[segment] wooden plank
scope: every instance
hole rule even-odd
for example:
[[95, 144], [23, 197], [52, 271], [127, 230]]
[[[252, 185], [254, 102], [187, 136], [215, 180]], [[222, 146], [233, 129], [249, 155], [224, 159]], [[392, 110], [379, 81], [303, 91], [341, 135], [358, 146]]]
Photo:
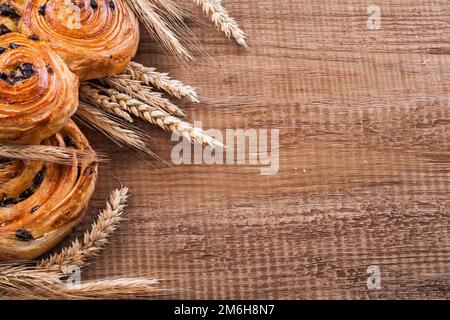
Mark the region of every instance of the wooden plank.
[[[448, 298], [450, 268], [449, 205], [449, 136], [450, 40], [449, 1], [374, 0], [381, 10], [381, 30], [368, 30], [367, 25], [369, 1], [295, 0], [226, 0], [226, 5], [250, 36], [251, 51], [245, 51], [218, 35], [215, 31], [192, 24], [193, 29], [215, 62], [199, 58], [192, 68], [179, 66], [176, 60], [166, 56], [150, 38], [143, 35], [137, 60], [171, 73], [175, 77], [198, 88], [202, 104], [181, 103], [193, 120], [201, 120], [205, 128], [253, 128], [280, 129], [280, 171], [275, 176], [261, 176], [259, 169], [251, 166], [219, 165], [166, 166], [156, 160], [142, 161], [130, 152], [118, 149], [96, 134], [88, 134], [96, 149], [106, 149], [113, 160], [101, 168], [101, 175], [90, 215], [78, 229], [78, 233], [84, 230], [110, 190], [120, 182], [131, 187], [132, 197], [126, 220], [110, 245], [83, 273], [83, 280], [113, 276], [149, 275], [170, 279], [163, 285], [177, 290], [170, 298], [206, 299], [385, 298]], [[168, 162], [173, 144], [169, 135], [141, 124], [153, 137], [152, 148]], [[368, 290], [366, 283], [370, 264], [381, 268], [382, 290]]]

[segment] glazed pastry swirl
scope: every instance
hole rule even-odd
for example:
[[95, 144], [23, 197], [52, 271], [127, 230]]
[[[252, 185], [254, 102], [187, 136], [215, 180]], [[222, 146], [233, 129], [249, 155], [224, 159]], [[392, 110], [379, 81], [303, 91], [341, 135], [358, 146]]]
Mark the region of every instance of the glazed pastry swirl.
[[9, 33], [0, 37], [0, 141], [17, 141], [31, 143], [37, 143], [59, 131], [76, 110], [78, 102], [78, 79], [70, 70], [58, 54], [38, 41], [33, 41], [18, 33]]
[[20, 24], [21, 31], [28, 36], [37, 35], [59, 53], [72, 71], [83, 80], [99, 78], [113, 75], [121, 72], [136, 53], [139, 39], [139, 31], [138, 22], [132, 11], [128, 7], [124, 1], [120, 0], [29, 0], [22, 11], [22, 18]]
[[[87, 159], [78, 160], [75, 156], [72, 166], [68, 166], [38, 161], [3, 160], [0, 172], [0, 260], [32, 259], [48, 251], [66, 236], [82, 219], [96, 184], [97, 176], [97, 164]], [[54, 136], [43, 141], [41, 144], [78, 149], [93, 152], [86, 139], [71, 119], [66, 126]]]

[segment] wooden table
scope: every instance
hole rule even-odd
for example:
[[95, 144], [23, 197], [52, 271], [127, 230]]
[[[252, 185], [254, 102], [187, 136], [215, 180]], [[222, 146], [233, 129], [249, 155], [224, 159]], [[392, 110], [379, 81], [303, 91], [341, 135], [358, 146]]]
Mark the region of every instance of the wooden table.
[[[148, 157], [145, 162], [131, 152], [115, 147], [106, 139], [92, 132], [87, 133], [96, 149], [106, 151], [113, 161], [102, 165], [91, 211], [75, 234], [79, 235], [86, 229], [111, 189], [122, 183], [131, 188], [132, 198], [123, 223], [106, 250], [82, 272], [83, 280], [117, 276], [154, 276], [164, 278], [163, 287], [175, 289], [168, 298], [209, 299], [308, 299], [449, 298], [450, 272], [450, 152], [450, 58], [450, 6], [448, 1], [388, 0], [365, 1], [359, 0], [225, 0], [225, 4], [249, 35], [251, 51], [242, 50], [210, 29], [191, 23], [195, 33], [211, 56], [212, 61], [199, 57], [191, 68], [180, 66], [174, 57], [169, 57], [145, 34], [136, 60], [152, 66], [198, 88], [202, 104], [180, 103], [187, 111], [191, 120], [202, 121], [204, 128], [280, 129], [280, 170], [275, 176], [262, 176], [258, 167], [247, 165], [168, 165]], [[156, 153], [170, 163], [173, 143], [168, 134], [140, 123], [153, 138], [149, 144]], [[381, 290], [368, 289], [367, 278], [379, 268], [381, 275]], [[370, 15], [376, 19], [376, 7], [368, 8], [373, 2], [381, 10], [381, 25], [367, 24]]]

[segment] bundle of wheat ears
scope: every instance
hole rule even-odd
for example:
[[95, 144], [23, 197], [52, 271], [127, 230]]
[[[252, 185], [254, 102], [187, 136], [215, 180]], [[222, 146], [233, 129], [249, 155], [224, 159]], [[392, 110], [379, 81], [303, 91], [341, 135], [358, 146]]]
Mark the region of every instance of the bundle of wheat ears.
[[[196, 103], [200, 102], [195, 88], [170, 78], [168, 74], [159, 72], [154, 67], [147, 67], [136, 62], [130, 62], [122, 73], [111, 77], [84, 82], [80, 87], [80, 102], [76, 115], [77, 120], [94, 128], [120, 146], [151, 154], [146, 141], [147, 135], [130, 124], [137, 118], [183, 137], [193, 142], [212, 147], [223, 147], [220, 143], [210, 137], [201, 129], [182, 119], [186, 113], [162, 94], [167, 94], [177, 99], [185, 98]], [[75, 240], [67, 247], [41, 261], [20, 262], [0, 262], [0, 298], [38, 299], [73, 298], [77, 299], [94, 298], [154, 297], [165, 293], [168, 288], [162, 288], [157, 279], [147, 278], [122, 278], [84, 282], [78, 285], [68, 285], [68, 280], [74, 267], [83, 267], [88, 259], [97, 255], [104, 246], [121, 221], [129, 193], [128, 188], [124, 187], [113, 191], [107, 200], [105, 209], [101, 210], [96, 220], [85, 234], [82, 240]], [[193, 16], [171, 0], [125, 0], [148, 32], [166, 48], [169, 53], [184, 61], [193, 61], [193, 55], [188, 48], [196, 43], [195, 39], [185, 23], [186, 17]], [[72, 157], [94, 157], [97, 162], [104, 157], [97, 154], [68, 151], [63, 148], [49, 146], [0, 144], [0, 173], [7, 159], [38, 160], [53, 162], [64, 165], [72, 163]], [[220, 32], [243, 47], [247, 47], [245, 34], [223, 6], [221, 0], [192, 0], [198, 5]]]
[[[212, 147], [223, 147], [221, 143], [210, 137], [200, 128], [194, 127], [191, 123], [181, 120], [186, 115], [178, 106], [163, 96], [161, 92], [178, 99], [185, 98], [195, 103], [200, 102], [198, 94], [194, 88], [179, 81], [170, 78], [168, 74], [159, 72], [154, 67], [148, 67], [136, 62], [131, 62], [122, 73], [112, 77], [86, 82], [80, 86], [80, 96], [81, 104], [77, 116], [85, 122], [95, 128], [120, 145], [128, 146], [144, 152], [149, 152], [143, 137], [138, 134], [129, 123], [133, 123], [133, 117], [138, 118], [185, 138], [191, 141]], [[171, 0], [127, 0], [128, 4], [133, 10], [145, 27], [149, 34], [160, 42], [168, 52], [183, 61], [193, 61], [193, 56], [186, 45], [195, 45], [195, 38], [184, 22], [186, 13]], [[192, 0], [198, 5], [220, 32], [240, 45], [247, 48], [246, 35], [227, 11], [220, 0]], [[127, 127], [132, 130], [125, 131]]]

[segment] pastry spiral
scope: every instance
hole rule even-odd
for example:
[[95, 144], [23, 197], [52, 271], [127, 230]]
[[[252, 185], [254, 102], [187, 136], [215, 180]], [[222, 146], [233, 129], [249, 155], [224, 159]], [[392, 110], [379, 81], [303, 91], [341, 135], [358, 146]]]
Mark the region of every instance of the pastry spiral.
[[[60, 242], [83, 217], [96, 184], [97, 176], [97, 164], [88, 159], [78, 159], [74, 156], [73, 165], [69, 166], [39, 161], [24, 161], [14, 160], [1, 164], [0, 177], [0, 260], [13, 260], [32, 259], [44, 253]], [[57, 134], [43, 141], [42, 144], [76, 149], [93, 152], [87, 140], [72, 120], [69, 120], [65, 127]]]
[[134, 56], [137, 50], [139, 39], [139, 27], [137, 19], [123, 0], [29, 0], [23, 8], [20, 26], [21, 32], [28, 36], [37, 35], [59, 53], [72, 71], [79, 76], [81, 80], [95, 79], [110, 76], [121, 72]]
[[78, 78], [69, 69], [57, 53], [33, 37], [29, 38], [18, 33], [11, 32], [0, 37], [0, 141], [14, 141], [28, 143], [37, 143], [61, 130], [68, 119], [75, 113], [78, 103]]

